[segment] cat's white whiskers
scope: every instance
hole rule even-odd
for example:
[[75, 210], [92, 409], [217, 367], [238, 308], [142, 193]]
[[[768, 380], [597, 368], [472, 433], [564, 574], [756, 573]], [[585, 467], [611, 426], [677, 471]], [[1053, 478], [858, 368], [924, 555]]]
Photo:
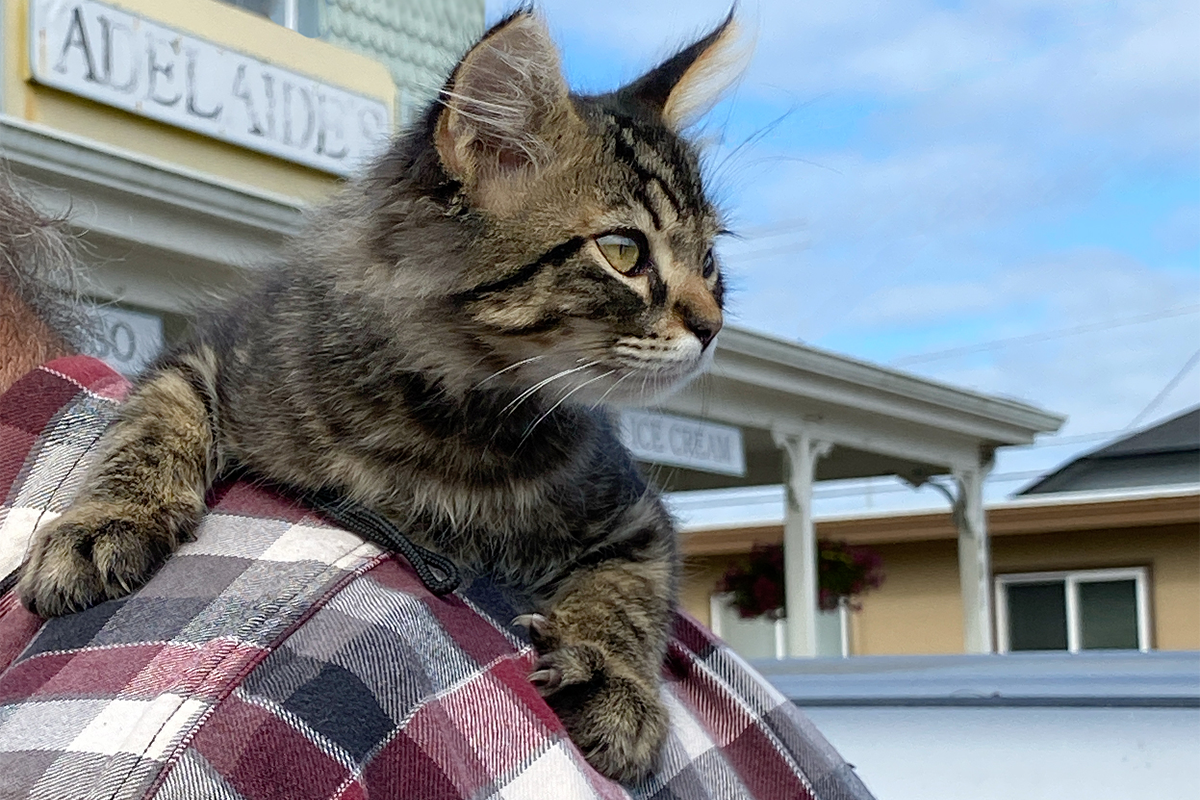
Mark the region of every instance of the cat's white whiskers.
[[607, 377], [617, 371], [614, 369], [583, 382], [578, 385], [565, 394], [546, 411], [536, 419], [523, 435], [517, 447], [518, 450], [529, 437], [537, 426], [548, 417], [572, 395], [590, 384]]
[[477, 389], [493, 379], [504, 373], [545, 357], [545, 355], [537, 355], [517, 362], [501, 369], [493, 373], [472, 387]]
[[510, 416], [522, 402], [531, 396], [543, 387], [561, 378], [599, 364], [601, 360], [595, 360], [574, 368], [561, 371], [539, 382], [533, 386], [527, 389], [501, 410], [501, 413]]
[[594, 410], [600, 406], [608, 395], [612, 392], [624, 381], [635, 373], [627, 372], [627, 373], [614, 382], [601, 396], [596, 402], [592, 404], [591, 409]]

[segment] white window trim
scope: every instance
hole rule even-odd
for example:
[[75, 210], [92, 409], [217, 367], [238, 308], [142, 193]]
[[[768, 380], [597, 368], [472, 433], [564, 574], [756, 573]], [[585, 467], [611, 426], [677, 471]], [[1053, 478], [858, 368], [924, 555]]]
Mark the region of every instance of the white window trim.
[[[725, 639], [722, 623], [725, 601], [730, 595], [726, 593], [712, 592], [710, 596], [710, 630], [719, 638]], [[783, 659], [787, 657], [786, 624], [784, 619], [776, 619], [773, 623], [775, 659]]]
[[1147, 571], [1144, 567], [1125, 568], [1039, 572], [999, 575], [995, 577], [997, 641], [999, 653], [1009, 653], [1010, 649], [1007, 609], [1007, 586], [1015, 584], [1037, 583], [1060, 580], [1064, 582], [1066, 604], [1068, 652], [1077, 654], [1081, 649], [1081, 628], [1078, 605], [1078, 584], [1083, 583], [1123, 580], [1135, 580], [1138, 650], [1147, 653], [1150, 647], [1149, 585]]
[[[724, 601], [729, 595], [725, 593], [712, 592], [710, 596], [710, 630], [719, 638], [724, 638], [722, 619], [722, 615]], [[850, 612], [848, 603], [844, 602], [839, 605], [838, 611], [840, 630], [841, 657], [846, 658], [850, 656]], [[788, 657], [786, 620], [782, 618], [773, 621], [775, 658], [781, 660]]]

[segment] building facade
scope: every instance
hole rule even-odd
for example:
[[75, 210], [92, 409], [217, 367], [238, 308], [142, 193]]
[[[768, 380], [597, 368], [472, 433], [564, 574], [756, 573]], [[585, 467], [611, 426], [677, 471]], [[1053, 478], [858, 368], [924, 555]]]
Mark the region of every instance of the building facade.
[[434, 95], [457, 58], [482, 31], [484, 16], [484, 0], [225, 0], [230, 3], [267, 18], [278, 24], [309, 37], [321, 39], [350, 51], [366, 55], [387, 67], [395, 85], [395, 106], [398, 120], [403, 124]]
[[[1007, 501], [985, 508], [990, 541], [992, 626], [998, 652], [1101, 650], [1200, 650], [1200, 410], [1193, 409], [1072, 460]], [[949, 513], [862, 514], [818, 519], [815, 526], [818, 537], [871, 548], [883, 559], [884, 586], [863, 595], [858, 612], [826, 615], [822, 654], [891, 655], [962, 654], [962, 620], [955, 527]], [[684, 591], [685, 606], [753, 658], [783, 654], [776, 644], [776, 622], [740, 619], [714, 589], [726, 568], [755, 544], [783, 541], [782, 525], [693, 529], [685, 538], [688, 568]]]
[[385, 142], [397, 123], [434, 95], [443, 74], [484, 27], [483, 0], [171, 0], [0, 0], [0, 154], [17, 177], [27, 179], [42, 206], [71, 215], [90, 267], [85, 291], [100, 302], [108, 331], [96, 352], [127, 373], [134, 373], [167, 341], [181, 333], [195, 305], [241, 280], [298, 225], [302, 208], [329, 195]]

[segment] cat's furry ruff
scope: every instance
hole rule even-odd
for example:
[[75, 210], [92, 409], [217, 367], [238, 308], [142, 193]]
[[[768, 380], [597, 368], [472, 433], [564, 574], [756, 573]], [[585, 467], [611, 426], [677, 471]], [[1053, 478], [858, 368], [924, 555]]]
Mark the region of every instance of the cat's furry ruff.
[[[729, 39], [730, 21], [620, 92], [594, 98], [569, 95], [545, 27], [533, 15], [519, 11], [490, 30], [453, 71], [440, 101], [365, 176], [319, 212], [245, 297], [203, 321], [194, 337], [151, 370], [128, 400], [76, 505], [38, 535], [20, 582], [21, 597], [38, 614], [60, 614], [125, 594], [141, 584], [196, 524], [211, 480], [236, 468], [302, 489], [333, 489], [378, 510], [416, 540], [470, 567], [488, 569], [534, 593], [540, 612], [524, 617], [542, 657], [532, 677], [592, 764], [611, 777], [629, 780], [649, 770], [668, 725], [657, 687], [677, 577], [673, 524], [656, 494], [646, 486], [597, 403], [647, 397], [675, 387], [704, 364], [721, 321], [723, 282], [710, 251], [721, 221], [703, 191], [696, 154], [679, 135], [670, 109], [696, 104], [676, 97]], [[637, 264], [614, 263], [602, 246], [613, 237], [640, 254]]]

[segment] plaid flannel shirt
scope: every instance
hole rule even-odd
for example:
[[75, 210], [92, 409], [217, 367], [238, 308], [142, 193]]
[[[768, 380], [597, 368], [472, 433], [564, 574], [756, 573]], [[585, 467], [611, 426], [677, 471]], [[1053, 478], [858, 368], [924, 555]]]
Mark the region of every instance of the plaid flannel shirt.
[[[406, 562], [330, 524], [296, 502], [242, 482], [217, 489], [198, 531], [137, 594], [46, 623], [25, 610], [10, 590], [0, 604], [0, 798], [220, 798], [224, 800], [405, 798], [655, 798], [870, 799], [862, 784], [800, 712], [694, 620], [679, 614], [663, 672], [663, 695], [673, 726], [657, 772], [638, 785], [616, 785], [591, 769], [527, 678], [536, 655], [521, 631], [512, 627], [514, 604], [497, 585], [479, 578], [445, 598], [428, 592]], [[0, 574], [9, 574], [22, 560], [35, 526], [60, 514], [76, 492], [100, 438], [128, 384], [94, 358], [59, 359], [26, 376], [0, 399]]]

